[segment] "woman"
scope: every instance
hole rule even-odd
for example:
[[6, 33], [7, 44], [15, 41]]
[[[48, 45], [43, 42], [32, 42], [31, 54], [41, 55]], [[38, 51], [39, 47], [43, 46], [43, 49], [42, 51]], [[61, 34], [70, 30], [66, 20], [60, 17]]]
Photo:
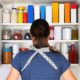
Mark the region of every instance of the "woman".
[[52, 47], [50, 47], [50, 45], [48, 43], [48, 39], [50, 31], [49, 26], [49, 25], [46, 21], [41, 19], [36, 19], [38, 20], [35, 20], [32, 24], [30, 31], [30, 32], [32, 36], [33, 47], [31, 47], [31, 49], [27, 51], [23, 52], [20, 52], [15, 58], [12, 62], [11, 66], [12, 64], [12, 67], [10, 73], [7, 78], [7, 80], [18, 80], [19, 75], [21, 75], [22, 79], [23, 80], [60, 80], [61, 75], [63, 78], [63, 80], [77, 80], [72, 73], [70, 69], [70, 65], [68, 61], [58, 52], [54, 51]]

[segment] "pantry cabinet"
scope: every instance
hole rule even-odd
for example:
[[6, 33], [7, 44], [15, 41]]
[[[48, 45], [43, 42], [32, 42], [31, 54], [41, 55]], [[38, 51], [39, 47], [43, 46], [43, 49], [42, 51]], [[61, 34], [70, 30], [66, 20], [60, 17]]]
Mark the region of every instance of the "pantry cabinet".
[[[9, 43], [9, 45], [5, 45], [8, 46], [10, 45], [10, 42], [12, 46], [14, 43], [19, 44], [19, 45], [22, 49], [23, 47], [26, 48], [30, 48], [30, 46], [32, 43], [32, 41], [28, 39], [29, 40], [25, 40], [24, 37], [24, 35], [22, 38], [22, 40], [17, 40], [13, 39], [9, 40], [11, 39], [7, 40], [6, 38], [6, 40], [2, 40], [2, 31], [8, 29], [12, 31], [11, 35], [12, 34], [15, 32], [13, 31], [19, 29], [23, 31], [22, 33], [23, 36], [25, 33], [25, 30], [29, 30], [28, 31], [30, 30], [31, 23], [16, 23], [12, 22], [14, 23], [9, 22], [8, 20], [5, 21], [8, 21], [7, 23], [3, 22], [3, 13], [4, 9], [7, 9], [11, 11], [13, 6], [16, 8], [20, 6], [25, 6], [32, 5], [36, 6], [34, 7], [34, 11], [36, 9], [34, 16], [35, 14], [36, 14], [36, 15], [35, 19], [36, 19], [41, 16], [38, 14], [38, 16], [36, 13], [38, 13], [41, 11], [38, 9], [41, 5], [42, 7], [42, 8], [49, 6], [52, 6], [52, 4], [52, 2], [55, 3], [55, 1], [49, 0], [44, 1], [40, 0], [41, 1], [36, 0], [32, 1], [34, 0], [29, 0], [25, 3], [27, 4], [24, 4], [25, 0], [22, 0], [23, 3], [20, 3], [22, 2], [17, 0], [11, 1], [13, 0], [8, 0], [8, 3], [7, 0], [3, 0], [2, 2], [1, 0], [1, 3], [3, 7], [4, 8], [0, 8], [0, 19], [1, 17], [0, 22], [0, 46], [1, 44], [0, 49], [0, 63], [2, 58], [1, 56], [2, 54], [2, 49], [5, 43]], [[78, 6], [78, 13], [77, 15], [75, 14], [77, 18], [75, 22], [74, 23], [74, 19], [73, 22], [68, 21], [70, 22], [65, 22], [64, 17], [65, 19], [64, 14], [62, 15], [61, 12], [61, 10], [64, 11], [63, 9], [64, 8], [59, 8], [60, 12], [60, 15], [58, 11], [56, 16], [59, 17], [57, 18], [56, 22], [53, 20], [51, 19], [53, 22], [51, 22], [50, 20], [49, 25], [53, 27], [54, 27], [54, 30], [56, 27], [60, 27], [61, 28], [61, 35], [61, 39], [49, 40], [50, 45], [53, 46], [57, 45], [56, 47], [60, 52], [61, 48], [61, 45], [64, 44], [68, 44], [68, 47], [70, 47], [71, 43], [75, 43], [78, 45], [76, 45], [78, 56], [79, 54], [78, 63], [76, 64], [80, 63], [80, 48], [79, 50], [80, 46], [80, 29], [79, 25], [80, 27], [79, 21], [80, 23], [79, 17], [80, 19], [80, 12], [79, 14], [80, 10], [79, 5]], [[77, 28], [78, 32], [78, 39], [70, 39], [71, 37], [68, 39], [64, 39], [63, 40], [62, 35], [65, 35], [63, 34], [67, 35], [64, 33], [66, 32], [62, 33], [63, 32], [62, 30], [65, 28], [71, 29], [73, 28]], [[59, 7], [61, 6], [65, 7], [64, 3], [66, 3], [66, 2], [65, 0], [61, 1], [63, 0], [58, 0], [58, 4], [59, 3], [62, 5], [57, 4], [59, 6]], [[72, 3], [76, 2], [76, 4], [78, 4], [77, 2], [79, 1], [72, 0], [68, 0], [68, 2], [72, 4]], [[54, 16], [52, 16], [51, 15], [50, 18], [49, 18], [49, 15], [48, 14], [45, 15], [48, 15], [48, 17], [46, 18], [49, 19], [49, 21], [51, 17], [52, 18], [53, 17], [53, 19], [55, 18], [56, 19]], [[53, 7], [53, 11], [54, 11], [54, 7], [56, 10], [55, 6]], [[56, 14], [54, 13], [56, 12], [50, 12], [52, 13]], [[60, 21], [58, 18], [62, 19]], [[67, 34], [69, 35], [72, 33]], [[52, 9], [50, 7], [48, 8]], [[69, 17], [68, 19], [71, 17], [67, 16]], [[53, 4], [54, 5], [57, 5], [55, 4]], [[63, 16], [62, 18], [61, 15]], [[47, 10], [46, 12], [48, 12]], [[75, 12], [74, 10], [73, 12]], [[44, 13], [43, 11], [42, 13]], [[77, 20], [78, 18], [78, 22]], [[59, 20], [59, 22], [57, 21]], [[45, 6], [42, 6], [43, 5]], [[67, 36], [66, 37], [64, 36], [66, 38]]]

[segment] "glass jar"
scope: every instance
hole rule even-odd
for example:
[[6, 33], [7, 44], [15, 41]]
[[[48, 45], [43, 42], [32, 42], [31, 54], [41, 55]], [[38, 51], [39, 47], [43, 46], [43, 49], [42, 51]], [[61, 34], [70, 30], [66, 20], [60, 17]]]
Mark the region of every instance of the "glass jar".
[[49, 39], [52, 40], [54, 39], [54, 30], [53, 26], [51, 27], [50, 28], [50, 32]]
[[72, 40], [77, 40], [78, 38], [78, 32], [77, 28], [72, 28]]
[[11, 40], [12, 38], [12, 37], [11, 33], [12, 35], [11, 30], [7, 29], [3, 29], [5, 30], [2, 30], [2, 39], [5, 40]]
[[11, 23], [17, 23], [17, 9], [16, 8], [12, 8], [11, 15]]
[[10, 64], [11, 62], [12, 57], [12, 53], [10, 48], [3, 48], [2, 61], [3, 64]]
[[19, 30], [14, 30], [13, 37], [14, 40], [22, 40], [22, 31], [18, 29]]
[[5, 9], [3, 13], [3, 23], [10, 23], [10, 14], [9, 10]]
[[31, 40], [32, 38], [29, 31], [26, 30], [25, 32], [24, 39], [27, 40]]

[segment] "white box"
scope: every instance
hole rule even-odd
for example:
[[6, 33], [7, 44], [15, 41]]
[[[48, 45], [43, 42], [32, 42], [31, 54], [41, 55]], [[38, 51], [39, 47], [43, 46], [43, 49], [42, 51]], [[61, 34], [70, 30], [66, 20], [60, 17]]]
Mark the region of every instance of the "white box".
[[48, 21], [48, 23], [52, 23], [52, 7], [50, 6], [46, 6], [46, 21]]
[[59, 4], [59, 23], [64, 23], [64, 4]]
[[34, 8], [34, 20], [39, 19], [40, 19], [40, 7], [37, 5], [35, 5]]

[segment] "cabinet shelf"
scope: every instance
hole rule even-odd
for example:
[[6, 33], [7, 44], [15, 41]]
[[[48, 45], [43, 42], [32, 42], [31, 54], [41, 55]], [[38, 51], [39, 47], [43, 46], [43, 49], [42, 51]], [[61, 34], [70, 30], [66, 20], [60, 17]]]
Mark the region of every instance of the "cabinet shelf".
[[[78, 40], [49, 40], [49, 43], [67, 43], [78, 42]], [[4, 42], [2, 43], [7, 42], [15, 42], [19, 43], [23, 42], [32, 43], [32, 40], [3, 40], [0, 42]]]
[[[3, 23], [0, 25], [7, 26], [31, 26], [32, 23]], [[50, 25], [59, 26], [57, 25], [62, 26], [77, 26], [79, 24], [77, 23], [49, 23], [49, 25]]]
[[[31, 26], [31, 23], [2, 23], [2, 29], [23, 29], [21, 30], [25, 29], [28, 29], [29, 30]], [[78, 25], [78, 23], [51, 23], [48, 25], [56, 27], [62, 26], [60, 27], [77, 27]]]

